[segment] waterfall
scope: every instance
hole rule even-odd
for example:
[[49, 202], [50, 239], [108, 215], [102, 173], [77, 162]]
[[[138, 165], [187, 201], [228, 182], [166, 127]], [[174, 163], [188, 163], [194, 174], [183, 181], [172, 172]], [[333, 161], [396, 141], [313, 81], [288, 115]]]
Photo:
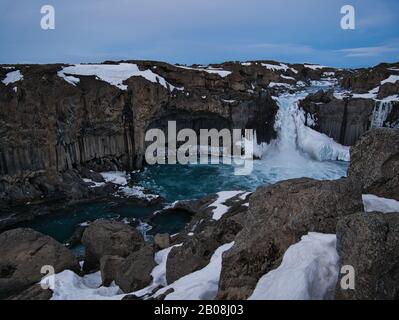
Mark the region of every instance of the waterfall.
[[371, 121], [370, 128], [376, 128], [383, 127], [385, 122], [387, 119], [389, 115], [392, 110], [392, 102], [388, 101], [376, 101], [375, 106], [373, 112], [371, 116]]
[[300, 93], [283, 95], [277, 98], [279, 108], [275, 121], [274, 128], [278, 135], [277, 141], [275, 142], [277, 151], [281, 156], [280, 158], [285, 161], [298, 161], [299, 158], [303, 158], [305, 154], [319, 161], [332, 160], [336, 160], [349, 161], [350, 157], [349, 152], [349, 147], [343, 146], [336, 142], [331, 138], [324, 134], [320, 133], [305, 125], [306, 116], [303, 110], [298, 107], [299, 101], [305, 97], [306, 93]]

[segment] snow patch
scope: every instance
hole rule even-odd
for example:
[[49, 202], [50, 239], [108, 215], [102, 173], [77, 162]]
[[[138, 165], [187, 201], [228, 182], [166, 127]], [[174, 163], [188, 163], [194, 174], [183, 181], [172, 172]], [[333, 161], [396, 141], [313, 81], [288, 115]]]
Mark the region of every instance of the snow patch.
[[273, 71], [282, 71], [287, 72], [285, 71], [290, 70], [294, 73], [297, 74], [298, 72], [296, 69], [292, 68], [285, 64], [281, 63], [277, 65], [265, 63], [262, 63], [261, 65], [266, 68]]
[[227, 71], [220, 68], [215, 68], [211, 67], [201, 68], [188, 67], [186, 66], [176, 65], [176, 67], [188, 70], [192, 70], [202, 72], [206, 72], [212, 74], [216, 74], [220, 76], [221, 77], [226, 77], [232, 73], [231, 71]]
[[336, 236], [331, 234], [311, 233], [302, 237], [301, 241], [289, 247], [285, 253], [281, 264], [278, 268], [267, 273], [260, 278], [253, 293], [248, 300], [312, 300], [333, 299], [339, 271], [339, 258], [336, 249]]
[[127, 90], [127, 85], [122, 84], [124, 81], [132, 77], [136, 77], [140, 76], [151, 82], [160, 84], [171, 91], [175, 89], [179, 90], [183, 90], [183, 88], [177, 88], [170, 84], [162, 77], [150, 70], [140, 70], [136, 64], [124, 63], [112, 65], [104, 64], [76, 64], [72, 66], [65, 67], [57, 74], [72, 85], [76, 85], [79, 81], [79, 79], [70, 75], [95, 76], [102, 80], [123, 90]]
[[215, 220], [220, 220], [225, 213], [229, 210], [229, 207], [224, 204], [226, 201], [244, 192], [242, 191], [223, 191], [217, 193], [217, 197], [218, 197], [215, 202], [209, 205], [209, 207], [215, 207], [215, 209], [213, 209], [213, 214], [212, 219]]
[[386, 83], [397, 83], [395, 82], [399, 81], [399, 75], [390, 75], [388, 78], [382, 81], [381, 80], [381, 85], [385, 84]]
[[156, 297], [165, 293], [168, 289], [173, 289], [174, 291], [166, 296], [164, 300], [210, 300], [215, 299], [218, 291], [218, 287], [222, 266], [222, 257], [223, 253], [233, 248], [234, 242], [229, 243], [221, 246], [214, 252], [208, 265], [202, 269], [187, 275], [179, 279], [173, 283], [159, 290], [154, 296]]
[[362, 197], [365, 210], [365, 212], [374, 212], [374, 211], [378, 212], [387, 213], [399, 212], [399, 201], [392, 199], [388, 199], [369, 194], [364, 194]]
[[[102, 284], [101, 273], [99, 272], [81, 277], [69, 270], [66, 270], [53, 276], [55, 277], [53, 294], [51, 300], [121, 300], [125, 295], [115, 283], [112, 283], [110, 287], [104, 287], [100, 285]], [[48, 280], [46, 276], [41, 282], [44, 283]]]
[[23, 76], [19, 69], [14, 71], [6, 73], [6, 78], [2, 80], [2, 83], [6, 85], [10, 84], [23, 80]]

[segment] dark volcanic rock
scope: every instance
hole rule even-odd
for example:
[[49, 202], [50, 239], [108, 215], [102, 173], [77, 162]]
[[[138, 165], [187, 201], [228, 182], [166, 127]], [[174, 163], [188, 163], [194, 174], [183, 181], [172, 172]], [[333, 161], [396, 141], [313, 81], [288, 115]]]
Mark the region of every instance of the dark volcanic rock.
[[399, 200], [399, 129], [379, 128], [370, 131], [363, 135], [356, 145], [351, 150], [351, 162], [348, 173], [351, 178], [357, 180], [361, 185], [365, 193], [369, 193], [388, 198]]
[[339, 299], [352, 300], [399, 299], [399, 213], [391, 213], [387, 214], [377, 213], [360, 213], [344, 217], [338, 222], [337, 229], [337, 249], [342, 265], [349, 265], [353, 267], [355, 272], [355, 289], [343, 290], [340, 285], [340, 281], [338, 281], [336, 296]]
[[193, 201], [184, 201], [184, 206], [192, 209], [196, 207], [198, 210], [190, 224], [174, 240], [175, 243], [182, 243], [182, 245], [173, 248], [169, 254], [167, 262], [166, 277], [169, 284], [180, 278], [204, 267], [208, 264], [212, 255], [218, 247], [226, 243], [233, 241], [236, 235], [243, 227], [248, 207], [243, 204], [248, 202], [249, 193], [242, 193], [226, 201], [225, 204], [229, 209], [220, 220], [212, 220], [213, 210], [214, 207], [208, 207], [216, 200], [216, 195], [210, 195], [202, 199]]
[[[64, 65], [20, 65], [16, 67], [23, 75], [23, 80], [7, 86], [0, 82], [0, 193], [2, 203], [13, 204], [48, 199], [57, 194], [68, 200], [87, 197], [87, 190], [79, 186], [83, 183], [77, 180], [72, 183], [70, 177], [64, 177], [65, 172], [83, 169], [81, 175], [98, 182], [102, 179], [89, 171], [129, 170], [142, 167], [145, 147], [144, 138], [146, 130], [155, 126], [163, 127], [168, 120], [176, 120], [179, 126], [195, 129], [227, 128], [256, 129], [259, 142], [268, 142], [277, 135], [273, 127], [277, 106], [266, 89], [270, 81], [278, 81], [281, 72], [272, 72], [259, 63], [247, 68], [235, 62], [212, 66], [231, 71], [230, 75], [226, 77], [204, 71], [184, 68], [165, 63], [152, 61], [128, 61], [137, 64], [140, 69], [155, 72], [169, 83], [184, 90], [173, 90], [140, 77], [131, 77], [124, 82], [129, 88], [125, 91], [93, 76], [76, 76], [81, 80], [74, 86], [57, 75]], [[6, 77], [6, 69], [0, 68], [0, 79]], [[15, 93], [14, 86], [18, 88]]]
[[7, 298], [7, 300], [50, 300], [53, 294], [52, 290], [46, 289], [46, 290], [41, 287], [40, 284], [34, 284], [32, 286], [20, 293]]
[[119, 267], [115, 275], [115, 281], [118, 286], [126, 293], [135, 291], [143, 288], [147, 286], [151, 283], [152, 279], [151, 273], [156, 264], [154, 260], [155, 251], [152, 245], [147, 245], [135, 252], [129, 255]]
[[86, 254], [84, 264], [84, 271], [88, 272], [99, 269], [100, 265], [100, 259], [106, 255], [125, 257], [141, 248], [144, 244], [143, 236], [135, 228], [120, 222], [113, 221], [97, 220], [86, 229], [83, 235], [82, 242], [86, 249]]
[[306, 119], [312, 118], [314, 123], [307, 122], [306, 124], [318, 131], [327, 135], [343, 145], [354, 145], [360, 136], [370, 128], [370, 118], [375, 106], [375, 101], [371, 99], [356, 99], [348, 98], [344, 100], [338, 99], [334, 97], [332, 91], [326, 92], [320, 91], [317, 93], [309, 96], [300, 102], [299, 106], [305, 111]]
[[115, 279], [118, 271], [126, 259], [119, 256], [104, 255], [100, 260], [100, 269], [101, 273], [102, 283], [105, 286], [110, 286], [111, 284]]
[[260, 187], [250, 198], [250, 208], [246, 216], [244, 228], [236, 237], [234, 247], [223, 255], [222, 270], [218, 295], [218, 299], [243, 299], [248, 297], [252, 292], [257, 282], [261, 276], [276, 267], [279, 260], [289, 246], [299, 241], [301, 237], [309, 232], [335, 233], [337, 220], [341, 217], [363, 210], [361, 191], [359, 187], [347, 178], [336, 181], [318, 181], [304, 178], [285, 181], [268, 187]]
[[77, 260], [69, 250], [55, 240], [31, 229], [14, 229], [0, 234], [0, 298], [4, 298], [19, 293], [40, 281], [44, 275], [41, 272], [41, 268], [46, 265], [53, 266], [56, 273], [68, 269], [79, 273], [80, 267]]

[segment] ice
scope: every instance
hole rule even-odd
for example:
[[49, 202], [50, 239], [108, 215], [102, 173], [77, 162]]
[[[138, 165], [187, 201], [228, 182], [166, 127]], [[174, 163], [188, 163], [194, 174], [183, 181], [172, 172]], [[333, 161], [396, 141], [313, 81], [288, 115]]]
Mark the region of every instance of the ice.
[[392, 110], [392, 102], [390, 101], [376, 101], [375, 106], [373, 112], [371, 116], [371, 122], [370, 127], [372, 128], [376, 128], [383, 127], [385, 122], [387, 119]]
[[295, 155], [298, 159], [297, 150], [298, 148], [318, 161], [333, 160], [350, 161], [349, 147], [340, 145], [331, 138], [324, 134], [320, 133], [305, 125], [305, 115], [304, 111], [298, 108], [298, 101], [303, 98], [306, 94], [293, 94], [291, 95], [284, 95], [278, 98], [279, 109], [275, 124], [275, 128], [279, 136], [277, 143], [277, 147], [281, 153], [292, 154], [292, 162]]
[[229, 207], [224, 204], [226, 201], [238, 195], [243, 193], [243, 191], [223, 191], [217, 193], [218, 198], [217, 198], [215, 202], [209, 205], [209, 207], [215, 207], [215, 209], [213, 209], [213, 214], [212, 219], [215, 220], [220, 220], [224, 214], [228, 211]]
[[21, 72], [18, 70], [14, 70], [16, 71], [9, 72], [6, 74], [6, 78], [2, 80], [2, 83], [6, 85], [10, 84], [23, 80], [23, 76]]
[[123, 82], [131, 77], [136, 77], [140, 76], [154, 83], [158, 83], [171, 91], [175, 89], [179, 90], [183, 90], [183, 88], [177, 88], [167, 82], [164, 78], [150, 70], [140, 70], [136, 64], [126, 63], [122, 63], [118, 64], [78, 64], [71, 66], [65, 67], [57, 74], [71, 84], [75, 85], [79, 82], [77, 77], [70, 77], [74, 75], [95, 76], [102, 80], [111, 84], [122, 90], [127, 90], [127, 85], [123, 84]]
[[221, 246], [214, 252], [208, 265], [202, 269], [187, 275], [179, 279], [173, 283], [158, 291], [155, 295], [156, 297], [171, 289], [175, 290], [166, 296], [165, 300], [210, 300], [215, 299], [218, 291], [218, 287], [222, 266], [222, 257], [223, 253], [233, 248], [234, 242], [229, 243]]
[[260, 278], [253, 293], [248, 300], [314, 300], [333, 299], [339, 271], [339, 259], [336, 249], [336, 236], [332, 234], [311, 233], [302, 237], [301, 241], [289, 247], [285, 253], [282, 262], [278, 268], [267, 273]]
[[369, 194], [364, 194], [363, 197], [362, 195], [365, 212], [375, 212], [373, 211], [386, 213], [399, 212], [399, 201], [392, 199], [388, 199]]

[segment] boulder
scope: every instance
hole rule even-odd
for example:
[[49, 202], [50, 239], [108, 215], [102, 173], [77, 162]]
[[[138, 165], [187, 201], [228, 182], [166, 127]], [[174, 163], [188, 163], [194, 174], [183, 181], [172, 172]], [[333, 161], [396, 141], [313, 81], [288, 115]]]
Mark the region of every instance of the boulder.
[[297, 242], [308, 232], [335, 233], [336, 225], [339, 218], [363, 210], [361, 191], [359, 187], [349, 179], [342, 179], [335, 181], [319, 181], [306, 178], [285, 181], [266, 187], [260, 187], [250, 198], [249, 208], [242, 231], [236, 236], [234, 246], [223, 255], [221, 276], [218, 295], [218, 299], [246, 299], [252, 292], [260, 277], [276, 267], [288, 247]]
[[[336, 295], [336, 299], [352, 300], [399, 299], [399, 213], [391, 213], [387, 214], [379, 213], [358, 213], [341, 218], [337, 226], [337, 249], [341, 262], [341, 266], [353, 266], [355, 274], [354, 290], [350, 289], [345, 290], [340, 286], [341, 281], [338, 281]], [[342, 272], [341, 277], [346, 275]]]
[[136, 291], [143, 288], [147, 286], [151, 283], [152, 279], [151, 273], [153, 269], [156, 265], [154, 258], [155, 251], [152, 245], [146, 245], [139, 250], [129, 255], [119, 267], [116, 273], [115, 281], [118, 286], [126, 293]]
[[46, 265], [52, 266], [57, 273], [67, 269], [79, 272], [80, 268], [79, 263], [72, 253], [64, 246], [50, 237], [42, 234], [31, 229], [23, 228], [19, 228], [0, 233], [0, 298], [5, 298], [19, 293], [41, 280], [44, 275], [41, 272], [41, 268]]
[[[178, 235], [176, 241], [174, 238], [174, 243], [182, 243], [182, 245], [173, 248], [168, 255], [166, 270], [166, 279], [169, 284], [184, 276], [205, 267], [209, 262], [212, 255], [218, 247], [226, 243], [233, 241], [238, 232], [243, 228], [245, 218], [248, 207], [243, 204], [248, 202], [249, 193], [243, 193], [226, 200], [225, 205], [229, 208], [220, 220], [212, 220], [214, 206], [210, 206], [216, 198], [215, 194], [208, 196], [203, 199], [193, 201], [199, 201], [202, 205], [197, 208], [201, 209], [194, 215], [190, 224]], [[186, 201], [186, 206], [193, 207], [194, 205], [189, 206]]]
[[100, 260], [100, 273], [101, 271], [102, 284], [107, 287], [111, 285], [111, 284], [115, 279], [118, 271], [125, 260], [126, 259], [119, 256], [104, 255]]
[[361, 185], [364, 193], [368, 193], [387, 198], [399, 200], [399, 129], [383, 128], [379, 128], [370, 131], [363, 135], [356, 145], [351, 150], [351, 162], [348, 173], [349, 177], [358, 181]]
[[138, 230], [128, 225], [121, 222], [100, 220], [98, 220], [88, 226], [82, 237], [82, 242], [86, 249], [85, 259], [83, 268], [85, 272], [91, 272], [99, 269], [100, 265], [100, 259], [106, 255], [125, 257], [138, 250], [144, 245], [144, 241], [143, 237]]
[[156, 234], [154, 238], [154, 244], [158, 247], [156, 248], [163, 250], [161, 249], [165, 249], [169, 247], [170, 247], [170, 238], [169, 234]]

